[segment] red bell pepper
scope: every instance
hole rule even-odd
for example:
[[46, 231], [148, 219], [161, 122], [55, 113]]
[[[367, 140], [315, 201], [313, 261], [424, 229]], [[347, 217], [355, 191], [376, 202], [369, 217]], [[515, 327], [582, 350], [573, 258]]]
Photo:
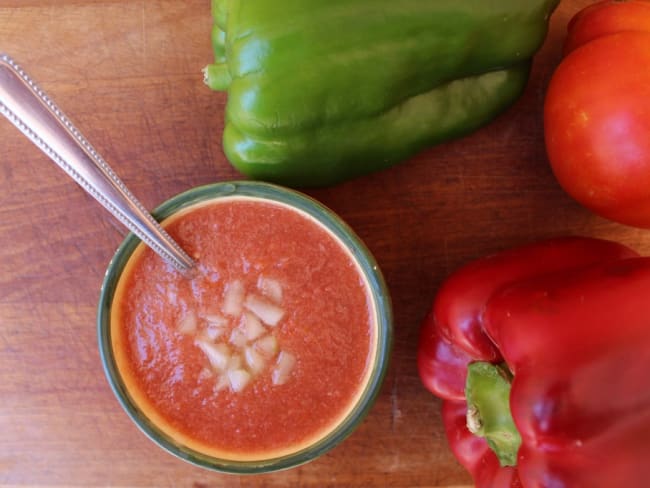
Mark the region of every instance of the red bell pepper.
[[650, 258], [643, 258], [623, 245], [598, 239], [571, 237], [545, 241], [507, 251], [472, 262], [451, 275], [442, 286], [422, 327], [418, 353], [419, 374], [425, 386], [443, 400], [443, 419], [451, 449], [463, 466], [472, 474], [477, 487], [626, 488], [650, 486]]

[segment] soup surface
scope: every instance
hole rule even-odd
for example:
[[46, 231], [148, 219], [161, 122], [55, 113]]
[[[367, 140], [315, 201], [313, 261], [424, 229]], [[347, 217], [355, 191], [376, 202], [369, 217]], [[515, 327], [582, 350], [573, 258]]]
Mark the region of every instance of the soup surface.
[[199, 264], [199, 271], [193, 279], [186, 279], [145, 246], [140, 245], [128, 263], [117, 287], [111, 314], [112, 345], [118, 370], [134, 402], [158, 427], [181, 444], [204, 453], [232, 460], [264, 459], [291, 453], [328, 434], [353, 407], [367, 381], [376, 348], [376, 321], [368, 287], [350, 254], [329, 231], [309, 216], [276, 202], [235, 197], [219, 199], [189, 208], [163, 222], [166, 229]]

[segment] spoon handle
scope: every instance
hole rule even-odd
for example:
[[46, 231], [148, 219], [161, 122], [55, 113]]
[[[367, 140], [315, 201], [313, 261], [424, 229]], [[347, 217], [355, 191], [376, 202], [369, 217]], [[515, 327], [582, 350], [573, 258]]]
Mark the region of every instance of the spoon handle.
[[110, 167], [52, 101], [10, 57], [0, 53], [0, 113], [6, 117], [30, 140], [132, 232], [161, 256], [182, 272], [187, 272], [194, 266], [194, 262], [168, 234], [126, 187]]

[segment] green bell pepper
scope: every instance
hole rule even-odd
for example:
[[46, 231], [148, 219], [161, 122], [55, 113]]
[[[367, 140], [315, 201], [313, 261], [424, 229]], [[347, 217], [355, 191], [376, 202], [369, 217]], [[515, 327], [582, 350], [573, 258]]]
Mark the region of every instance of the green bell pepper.
[[228, 90], [223, 146], [227, 159], [246, 176], [294, 186], [323, 186], [388, 167], [434, 144], [467, 134], [489, 122], [518, 98], [526, 86], [532, 58], [545, 39], [550, 15], [560, 0], [326, 0], [212, 0], [214, 26], [212, 35], [215, 63], [205, 67], [205, 82], [214, 90]]

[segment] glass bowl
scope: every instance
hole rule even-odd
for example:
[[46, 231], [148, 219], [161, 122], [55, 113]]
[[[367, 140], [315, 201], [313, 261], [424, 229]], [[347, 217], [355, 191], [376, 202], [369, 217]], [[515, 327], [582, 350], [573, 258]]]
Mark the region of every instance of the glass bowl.
[[135, 402], [127, 389], [116, 364], [111, 337], [111, 309], [118, 281], [129, 259], [141, 242], [136, 236], [129, 233], [110, 262], [102, 284], [97, 319], [99, 347], [103, 367], [109, 383], [119, 402], [130, 418], [147, 437], [160, 447], [175, 456], [197, 466], [220, 472], [238, 474], [249, 474], [269, 472], [291, 468], [313, 460], [332, 449], [346, 438], [363, 420], [371, 408], [379, 393], [388, 365], [392, 342], [392, 314], [390, 296], [378, 266], [371, 254], [352, 229], [330, 210], [310, 197], [290, 189], [259, 182], [242, 181], [218, 183], [195, 188], [178, 195], [159, 206], [153, 213], [155, 218], [165, 224], [165, 219], [193, 205], [216, 199], [234, 197], [261, 199], [289, 206], [311, 217], [333, 234], [354, 259], [365, 278], [377, 322], [374, 360], [369, 365], [368, 380], [350, 411], [335, 428], [314, 443], [295, 452], [268, 459], [252, 460], [233, 460], [211, 456], [182, 444], [164, 432], [145, 415]]

